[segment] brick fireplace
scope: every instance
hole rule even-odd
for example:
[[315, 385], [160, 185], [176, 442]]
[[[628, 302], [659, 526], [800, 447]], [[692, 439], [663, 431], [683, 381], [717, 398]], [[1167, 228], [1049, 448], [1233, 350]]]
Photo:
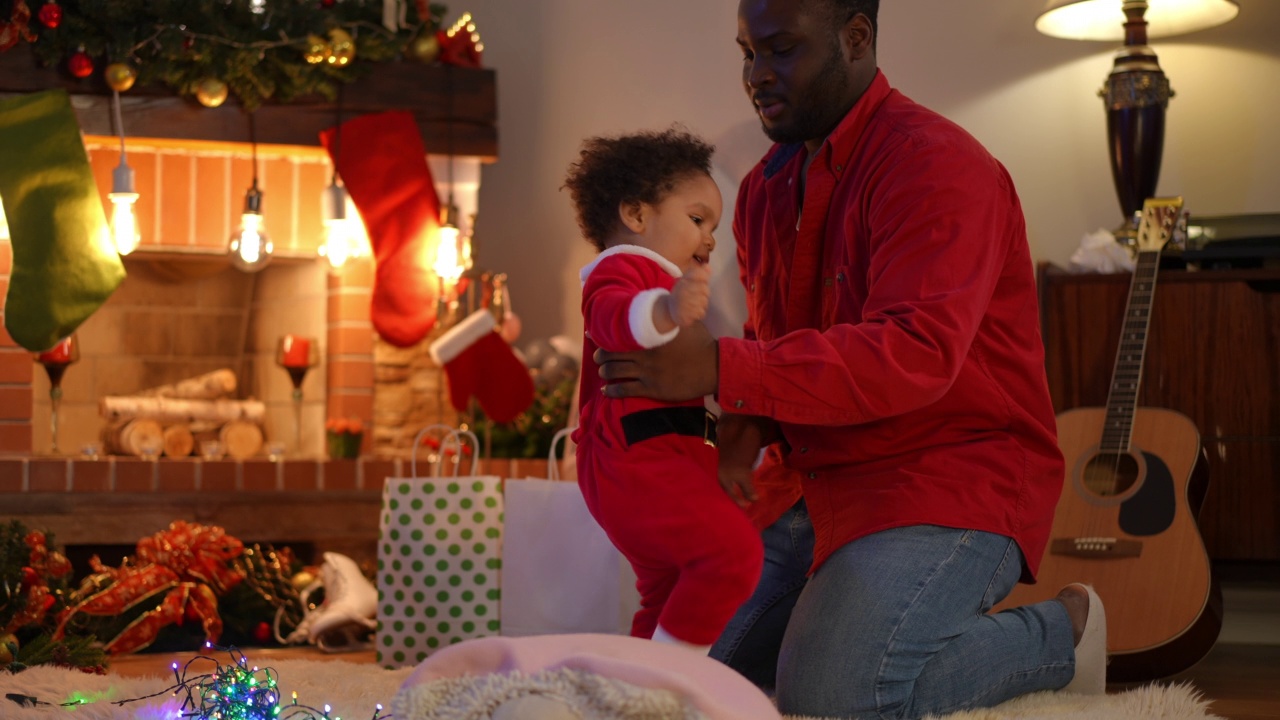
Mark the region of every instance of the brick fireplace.
[[[368, 558], [377, 536], [377, 512], [383, 479], [408, 472], [407, 447], [417, 424], [425, 424], [444, 396], [417, 349], [391, 349], [375, 339], [369, 319], [374, 269], [368, 259], [331, 274], [316, 252], [321, 239], [320, 194], [332, 174], [325, 154], [317, 146], [317, 133], [331, 126], [338, 108], [318, 98], [264, 105], [257, 110], [258, 172], [267, 230], [276, 244], [276, 257], [263, 272], [250, 278], [227, 266], [224, 249], [253, 174], [241, 106], [203, 107], [157, 87], [136, 87], [119, 99], [130, 164], [135, 169], [143, 246], [125, 261], [129, 276], [110, 300], [81, 327], [82, 360], [66, 372], [59, 438], [62, 455], [50, 457], [48, 381], [31, 356], [0, 328], [0, 503], [5, 516], [54, 533], [62, 546], [128, 545], [178, 519], [219, 525], [247, 542], [309, 543], [316, 553], [328, 549]], [[267, 439], [283, 439], [292, 453], [283, 459], [205, 460], [195, 457], [149, 461], [126, 456], [85, 459], [78, 449], [97, 438], [97, 399], [107, 393], [126, 393], [226, 366], [238, 375], [238, 397], [252, 395], [265, 402]], [[496, 76], [490, 69], [396, 62], [371, 64], [369, 75], [343, 89], [347, 112], [410, 111], [428, 149], [454, 154], [454, 195], [466, 221], [476, 210], [480, 163], [498, 159]], [[0, 52], [0, 98], [59, 87], [67, 91], [86, 139], [99, 189], [106, 190], [119, 156], [108, 91], [37, 63], [30, 52]], [[324, 351], [304, 383], [303, 448], [292, 448], [294, 422], [287, 375], [272, 361], [275, 340], [283, 332], [315, 335]], [[329, 461], [320, 450], [325, 418], [360, 417], [368, 429], [361, 458]], [[546, 472], [538, 461], [487, 460], [483, 472], [509, 477]], [[12, 248], [0, 229], [0, 314], [12, 272]], [[444, 155], [427, 158], [437, 181], [450, 177]]]
[[[443, 377], [425, 351], [434, 334], [414, 348], [394, 348], [376, 337], [369, 317], [375, 268], [369, 258], [349, 262], [336, 273], [316, 254], [320, 239], [319, 198], [332, 170], [319, 148], [258, 147], [267, 231], [276, 243], [276, 257], [260, 274], [245, 274], [230, 266], [224, 250], [233, 217], [252, 175], [247, 147], [188, 141], [131, 141], [127, 152], [142, 196], [138, 203], [143, 245], [124, 260], [128, 275], [120, 287], [78, 330], [82, 359], [64, 375], [57, 458], [50, 455], [49, 382], [41, 367], [0, 328], [0, 502], [7, 516], [52, 533], [66, 548], [128, 547], [176, 519], [219, 525], [246, 542], [302, 543], [316, 554], [330, 549], [363, 561], [373, 557], [383, 480], [410, 474], [410, 445], [419, 428], [438, 422], [457, 424]], [[236, 372], [238, 398], [254, 397], [266, 403], [265, 437], [286, 443], [285, 459], [204, 460], [196, 456], [149, 461], [127, 456], [83, 457], [81, 447], [100, 440], [99, 397], [130, 393], [222, 368]], [[291, 383], [273, 358], [277, 339], [283, 332], [315, 336], [322, 346], [321, 364], [304, 379], [302, 447], [295, 447]], [[360, 459], [328, 460], [323, 447], [324, 421], [336, 417], [358, 417], [367, 427]], [[467, 218], [475, 211], [480, 160], [456, 162], [454, 196]], [[90, 137], [85, 140], [100, 188], [110, 187], [109, 173], [119, 160], [115, 139]], [[545, 460], [485, 459], [478, 472], [505, 477], [546, 476]], [[12, 249], [6, 232], [0, 232], [0, 313], [12, 268]], [[447, 178], [444, 158], [430, 157], [434, 176]]]

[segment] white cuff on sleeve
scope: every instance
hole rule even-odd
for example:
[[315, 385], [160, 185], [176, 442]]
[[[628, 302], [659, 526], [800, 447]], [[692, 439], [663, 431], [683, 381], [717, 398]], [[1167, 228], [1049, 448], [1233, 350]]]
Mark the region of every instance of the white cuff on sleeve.
[[653, 313], [656, 303], [665, 299], [670, 292], [661, 288], [652, 288], [638, 293], [632, 300], [629, 311], [629, 327], [637, 343], [646, 349], [661, 346], [675, 338], [679, 331], [678, 326], [665, 333], [659, 332], [653, 322]]

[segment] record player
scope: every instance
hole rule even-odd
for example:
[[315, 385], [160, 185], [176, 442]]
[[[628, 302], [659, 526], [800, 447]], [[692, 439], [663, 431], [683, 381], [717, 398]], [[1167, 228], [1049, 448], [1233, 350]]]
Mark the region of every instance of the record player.
[[1211, 216], [1192, 216], [1187, 220], [1185, 246], [1180, 254], [1187, 264], [1204, 269], [1222, 269], [1280, 267], [1280, 213]]

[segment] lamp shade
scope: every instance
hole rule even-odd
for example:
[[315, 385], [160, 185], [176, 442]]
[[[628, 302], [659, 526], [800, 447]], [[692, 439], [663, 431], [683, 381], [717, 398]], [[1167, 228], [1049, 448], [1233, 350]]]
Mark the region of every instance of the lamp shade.
[[[1036, 21], [1035, 28], [1043, 34], [1067, 39], [1105, 41], [1120, 41], [1125, 39], [1123, 0], [1050, 0]], [[1148, 24], [1147, 36], [1152, 39], [1189, 33], [1223, 24], [1233, 19], [1240, 12], [1235, 0], [1147, 0], [1147, 8], [1144, 17]]]

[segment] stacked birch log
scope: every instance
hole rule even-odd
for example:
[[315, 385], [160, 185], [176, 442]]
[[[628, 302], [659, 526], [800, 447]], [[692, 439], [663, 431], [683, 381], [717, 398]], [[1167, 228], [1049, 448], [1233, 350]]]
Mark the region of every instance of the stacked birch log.
[[265, 404], [257, 400], [237, 400], [230, 397], [236, 389], [236, 375], [229, 369], [221, 369], [210, 373], [142, 391], [136, 395], [103, 397], [100, 402], [100, 415], [107, 422], [102, 431], [102, 441], [107, 452], [121, 455], [183, 457], [191, 455], [203, 440], [219, 440], [227, 456], [238, 459], [252, 457], [260, 452], [264, 439], [263, 427]]

